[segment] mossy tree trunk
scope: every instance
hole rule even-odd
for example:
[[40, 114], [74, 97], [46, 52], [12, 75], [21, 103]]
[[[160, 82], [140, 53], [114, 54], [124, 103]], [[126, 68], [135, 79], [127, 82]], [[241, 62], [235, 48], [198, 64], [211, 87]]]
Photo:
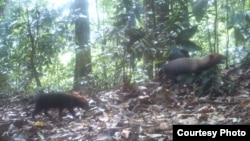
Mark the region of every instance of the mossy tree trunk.
[[83, 81], [85, 81], [84, 78], [88, 78], [87, 77], [91, 72], [91, 51], [89, 43], [90, 43], [90, 27], [89, 23], [88, 4], [88, 0], [75, 0], [74, 11], [76, 16], [75, 21], [75, 31], [76, 43], [78, 46], [75, 53], [76, 57], [74, 73], [74, 82], [73, 89], [76, 90], [80, 89], [80, 87]]

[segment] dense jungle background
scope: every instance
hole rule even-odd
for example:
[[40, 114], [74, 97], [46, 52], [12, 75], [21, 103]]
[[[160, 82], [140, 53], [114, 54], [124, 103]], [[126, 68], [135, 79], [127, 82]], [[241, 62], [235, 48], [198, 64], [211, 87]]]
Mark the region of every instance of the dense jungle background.
[[[0, 136], [0, 140], [153, 140], [172, 140], [172, 124], [250, 124], [250, 1], [246, 0], [88, 0], [32, 0], [0, 0]], [[73, 119], [69, 114], [60, 121], [56, 119], [57, 111], [50, 110], [51, 115], [55, 115], [55, 120], [50, 120], [41, 113], [38, 119], [31, 119], [30, 114], [34, 107], [29, 101], [37, 94], [42, 92], [47, 93], [59, 91], [65, 93], [84, 95], [92, 108], [91, 110], [75, 109], [80, 119]], [[178, 77], [178, 83], [167, 80], [163, 86], [159, 85], [158, 73], [164, 63], [175, 59], [186, 57], [203, 57], [211, 52], [216, 52], [226, 56], [226, 61], [198, 75], [186, 75]]]

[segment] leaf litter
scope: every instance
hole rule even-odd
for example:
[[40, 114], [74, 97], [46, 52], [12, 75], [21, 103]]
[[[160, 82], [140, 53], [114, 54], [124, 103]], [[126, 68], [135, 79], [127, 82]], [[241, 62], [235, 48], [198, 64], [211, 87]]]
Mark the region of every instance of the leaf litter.
[[239, 82], [241, 86], [235, 91], [239, 94], [215, 97], [212, 101], [210, 97], [204, 97], [198, 98], [190, 91], [186, 94], [178, 94], [178, 92], [159, 87], [159, 83], [151, 82], [144, 86], [135, 86], [128, 89], [119, 88], [100, 92], [86, 96], [92, 108], [88, 111], [75, 108], [76, 114], [79, 118], [75, 119], [68, 113], [63, 117], [62, 121], [57, 120], [57, 110], [52, 109], [48, 111], [54, 118], [52, 120], [40, 113], [35, 120], [31, 118], [31, 111], [35, 108], [33, 104], [28, 104], [31, 97], [23, 94], [9, 95], [0, 98], [0, 127], [1, 141], [27, 141], [47, 141], [51, 140], [56, 141], [108, 141], [146, 141], [150, 140], [165, 141], [169, 141], [173, 140], [172, 135], [172, 125], [177, 124], [224, 124], [228, 125], [237, 124], [250, 124], [250, 106], [249, 79], [244, 82]]

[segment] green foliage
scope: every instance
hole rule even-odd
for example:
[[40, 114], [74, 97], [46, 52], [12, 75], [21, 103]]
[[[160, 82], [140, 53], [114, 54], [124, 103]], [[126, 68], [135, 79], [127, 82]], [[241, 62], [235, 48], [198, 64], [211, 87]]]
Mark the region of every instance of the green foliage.
[[[238, 63], [244, 58], [243, 66], [247, 66], [249, 61], [249, 50], [248, 50], [250, 35], [250, 20], [249, 3], [245, 1], [238, 1], [234, 0], [222, 1], [202, 0], [183, 1], [169, 0], [144, 1], [122, 0], [101, 0], [96, 2], [98, 2], [99, 9], [98, 25], [91, 21], [91, 28], [96, 30], [93, 37], [96, 40], [91, 44], [92, 54], [92, 74], [81, 80], [85, 84], [92, 84], [101, 88], [108, 88], [119, 85], [123, 80], [130, 80], [134, 82], [143, 82], [148, 81], [151, 76], [156, 74], [160, 66], [168, 60], [189, 56], [190, 54], [207, 54], [206, 51], [228, 51], [229, 64]], [[36, 82], [34, 79], [34, 71], [32, 68], [32, 59], [42, 85], [46, 90], [61, 89], [69, 89], [72, 82], [74, 63], [74, 56], [69, 64], [60, 64], [59, 55], [64, 51], [68, 51], [73, 52], [75, 41], [72, 20], [77, 17], [72, 13], [67, 16], [63, 15], [65, 8], [55, 9], [48, 8], [47, 1], [29, 1], [22, 3], [15, 1], [0, 1], [0, 37], [0, 72], [1, 88], [30, 91], [36, 87]], [[212, 71], [202, 74], [201, 86], [198, 95], [210, 93], [219, 93], [219, 74], [213, 74]], [[192, 81], [197, 78], [190, 77], [187, 81]]]
[[248, 47], [248, 51], [247, 54], [242, 60], [241, 67], [245, 68], [249, 68], [250, 66], [250, 50]]
[[[103, 39], [100, 39], [102, 53], [105, 57], [100, 56], [98, 63], [102, 64], [102, 68], [104, 73], [99, 75], [98, 78], [104, 78], [105, 82], [107, 80], [117, 83], [122, 80], [122, 75], [134, 78], [140, 76], [141, 79], [147, 79], [146, 68], [154, 63], [157, 66], [161, 66], [167, 59], [170, 60], [182, 57], [186, 57], [189, 56], [189, 52], [201, 51], [201, 47], [196, 44], [196, 43], [190, 39], [198, 32], [198, 25], [190, 25], [187, 14], [185, 14], [188, 3], [181, 1], [170, 1], [172, 2], [155, 1], [155, 11], [145, 11], [141, 10], [143, 6], [148, 8], [149, 10], [151, 5], [144, 5], [138, 1], [117, 1], [111, 6], [115, 8], [109, 10], [114, 12], [114, 16], [110, 30], [105, 31], [104, 34]], [[200, 15], [196, 18], [202, 18], [206, 11], [207, 1], [197, 1], [192, 3], [196, 9], [192, 12], [197, 12], [197, 10], [202, 4], [204, 13]], [[116, 80], [110, 80], [110, 76], [115, 76]], [[154, 20], [151, 16], [155, 16], [155, 22], [152, 26]], [[157, 11], [164, 7], [164, 11]], [[110, 54], [111, 51], [114, 54], [106, 56], [106, 54]], [[153, 60], [146, 64], [146, 60]], [[165, 7], [171, 7], [167, 11]], [[111, 68], [108, 64], [113, 64]], [[144, 17], [139, 16], [144, 14]], [[108, 62], [105, 62], [106, 58]], [[94, 69], [95, 71], [100, 69]], [[99, 83], [103, 80], [100, 80]], [[153, 70], [157, 70], [157, 68]]]
[[173, 37], [171, 42], [175, 42], [175, 44], [170, 46], [172, 47], [169, 50], [168, 55], [168, 59], [171, 60], [183, 57], [189, 57], [188, 52], [193, 51], [197, 51], [201, 50], [201, 47], [200, 47], [193, 42], [189, 40], [195, 33], [197, 30], [197, 26], [193, 26], [193, 27], [181, 30], [180, 33], [178, 33], [176, 38]]
[[[46, 76], [46, 72], [52, 65], [56, 65], [54, 61], [62, 49], [65, 49], [66, 42], [71, 43], [67, 39], [70, 27], [68, 26], [70, 25], [67, 19], [61, 20], [62, 16], [57, 10], [47, 8], [45, 2], [37, 3], [29, 3], [29, 5], [11, 2], [5, 4], [6, 13], [0, 25], [1, 35], [2, 39], [0, 41], [0, 49], [5, 51], [1, 52], [2, 57], [0, 61], [4, 66], [5, 70], [8, 75], [8, 83], [14, 91], [27, 90], [25, 91], [33, 90], [35, 87], [34, 82], [37, 83], [37, 81], [32, 81], [35, 75], [33, 66], [37, 70], [38, 74], [38, 80]], [[0, 72], [5, 71], [2, 68]]]
[[244, 13], [242, 12], [233, 11], [230, 16], [229, 23], [228, 27], [229, 29], [234, 28], [234, 35], [237, 41], [242, 42], [242, 43], [246, 41], [249, 41], [250, 39], [250, 22], [248, 20], [248, 11]]
[[200, 79], [200, 85], [198, 91], [196, 93], [197, 96], [204, 96], [209, 95], [218, 96], [223, 94], [222, 91], [221, 87], [220, 72], [219, 72], [217, 67], [215, 67], [213, 68], [203, 72], [199, 77]]
[[43, 74], [43, 77], [41, 77], [41, 81], [43, 85], [43, 90], [48, 91], [59, 91], [63, 90], [67, 91], [72, 89], [73, 81], [73, 74], [74, 62], [73, 58], [68, 64], [62, 64], [59, 59], [60, 58], [55, 58], [54, 60], [53, 58], [54, 65], [50, 65], [47, 67], [45, 67], [45, 70]]
[[[146, 11], [142, 10], [146, 5], [141, 1], [132, 1], [116, 1], [112, 3], [108, 2], [104, 4], [104, 7], [114, 7], [106, 12], [110, 15], [112, 15], [111, 21], [107, 19], [107, 25], [103, 26], [105, 30], [99, 30], [100, 36], [96, 40], [95, 44], [92, 48], [93, 57], [92, 59], [93, 73], [91, 77], [95, 80], [93, 83], [99, 86], [107, 88], [117, 85], [122, 82], [124, 77], [128, 77], [132, 82], [143, 82], [148, 80], [149, 76], [147, 70], [155, 63], [156, 65], [166, 61], [167, 58], [177, 58], [187, 56], [189, 51], [197, 51], [202, 49], [190, 40], [197, 31], [197, 25], [190, 26], [187, 20], [188, 19], [182, 9], [184, 8], [179, 4], [183, 4], [182, 2], [172, 1], [173, 7], [169, 13], [161, 13], [157, 11]], [[155, 28], [151, 28], [150, 24], [154, 22], [149, 20], [151, 12], [154, 12], [155, 17], [162, 17], [156, 19]], [[164, 7], [168, 7], [168, 3], [157, 1], [155, 1], [157, 8]], [[165, 17], [169, 17], [169, 20], [161, 20]], [[155, 74], [152, 70], [151, 73]]]
[[176, 40], [178, 41], [178, 40], [182, 41], [183, 40], [189, 40], [193, 35], [194, 37], [194, 35], [197, 31], [197, 26], [193, 26], [193, 27], [188, 28], [181, 31], [178, 35]]
[[9, 84], [8, 83], [8, 75], [7, 74], [3, 74], [1, 71], [0, 76], [0, 88], [2, 88], [2, 91], [0, 91], [0, 94], [8, 92], [8, 91], [10, 88]]
[[232, 11], [230, 15], [229, 21], [228, 24], [228, 28], [232, 28], [238, 25], [243, 25], [244, 21], [244, 16], [242, 12], [234, 11]]
[[200, 22], [206, 13], [208, 6], [208, 2], [210, 1], [206, 0], [192, 0], [191, 4], [192, 8], [192, 10], [193, 14], [198, 22]]
[[235, 90], [236, 90], [237, 85], [235, 81], [230, 79], [228, 76], [224, 76], [222, 77], [223, 83], [223, 85], [220, 85], [220, 90], [222, 91], [227, 95], [233, 95], [237, 94]]
[[[219, 96], [223, 94], [225, 94], [225, 92], [229, 92], [231, 90], [232, 92], [233, 87], [230, 88], [225, 91], [225, 87], [229, 86], [229, 84], [230, 82], [228, 80], [226, 85], [224, 82], [223, 86], [221, 82], [222, 80], [220, 71], [217, 66], [212, 68], [204, 71], [200, 74], [185, 75], [185, 74], [177, 76], [178, 87], [179, 86], [186, 85], [194, 90], [195, 90], [195, 95], [197, 95], [199, 97], [210, 95], [211, 96]], [[223, 79], [224, 81], [224, 78]]]
[[250, 10], [248, 11], [246, 11], [245, 14], [245, 20], [248, 25], [250, 24]]
[[100, 52], [97, 58], [93, 57], [93, 62], [98, 62], [93, 64], [94, 68], [93, 70], [96, 74], [92, 75], [99, 81], [95, 81], [100, 85], [106, 87], [114, 86], [120, 83], [125, 75], [131, 77], [132, 77], [132, 74], [137, 72], [135, 68], [137, 64], [136, 62], [140, 61], [144, 50], [141, 45], [138, 45], [138, 41], [141, 41], [145, 35], [145, 31], [142, 30], [139, 23], [141, 22], [139, 10], [140, 8], [139, 3], [130, 1], [119, 1], [111, 5], [116, 8], [114, 9], [115, 15], [113, 18], [112, 27], [104, 33], [104, 37], [100, 39], [101, 54]]

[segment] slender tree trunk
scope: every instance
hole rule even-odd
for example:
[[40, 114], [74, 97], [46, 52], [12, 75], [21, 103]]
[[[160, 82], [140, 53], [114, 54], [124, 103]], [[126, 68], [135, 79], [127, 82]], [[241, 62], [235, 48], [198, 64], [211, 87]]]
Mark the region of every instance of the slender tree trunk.
[[[155, 16], [155, 9], [154, 4], [155, 4], [154, 0], [144, 0], [144, 6], [146, 10], [145, 14], [146, 13], [149, 12], [153, 12], [153, 14], [152, 15], [148, 14], [145, 16], [147, 17], [145, 21], [145, 26], [147, 30], [151, 29], [155, 30], [156, 21]], [[153, 79], [154, 75], [153, 70], [153, 60], [154, 60], [151, 52], [146, 50], [143, 55], [143, 62], [146, 69], [146, 71], [147, 77], [148, 75], [150, 79]], [[152, 34], [149, 38], [149, 40], [154, 40], [155, 36], [155, 35]], [[154, 22], [149, 22], [149, 21], [153, 21]]]
[[[29, 18], [27, 20], [27, 25], [28, 35], [30, 39], [31, 46], [30, 59], [30, 65], [29, 67], [31, 71], [32, 76], [31, 76], [32, 78], [31, 79], [35, 78], [35, 79], [37, 86], [38, 87], [42, 87], [41, 82], [39, 76], [39, 74], [37, 70], [35, 61], [36, 51], [36, 42], [32, 33], [31, 28], [31, 24], [29, 20]], [[38, 16], [37, 19], [37, 31], [36, 31], [38, 35], [39, 26], [38, 28], [38, 23], [39, 15], [36, 16]], [[28, 13], [28, 10], [27, 13], [27, 17], [29, 17]]]
[[75, 12], [76, 17], [75, 22], [75, 31], [76, 43], [78, 46], [78, 48], [76, 50], [76, 57], [74, 75], [74, 84], [73, 89], [77, 90], [80, 89], [81, 84], [84, 78], [88, 78], [87, 77], [91, 71], [91, 50], [89, 45], [90, 39], [90, 28], [89, 24], [88, 5], [88, 0], [75, 0], [74, 10], [76, 13]]
[[207, 37], [209, 45], [210, 52], [212, 52], [212, 46], [211, 35], [210, 31], [208, 27], [209, 27], [209, 17], [210, 16], [206, 15], [206, 21], [207, 33]]
[[[230, 40], [229, 30], [230, 29], [226, 28], [227, 39], [226, 44], [226, 58], [227, 56], [226, 63], [226, 68], [227, 70], [229, 66], [228, 63], [229, 48], [229, 40], [230, 42], [229, 38]], [[229, 24], [229, 10], [227, 7], [226, 16], [226, 24], [227, 26], [225, 27], [230, 27], [228, 26]], [[229, 6], [229, 4], [228, 0], [226, 0], [226, 6]]]
[[218, 41], [219, 43], [218, 38], [219, 38], [218, 35], [218, 10], [217, 1], [214, 1], [215, 9], [215, 13], [214, 28], [214, 46], [213, 50], [214, 52], [218, 52]]

